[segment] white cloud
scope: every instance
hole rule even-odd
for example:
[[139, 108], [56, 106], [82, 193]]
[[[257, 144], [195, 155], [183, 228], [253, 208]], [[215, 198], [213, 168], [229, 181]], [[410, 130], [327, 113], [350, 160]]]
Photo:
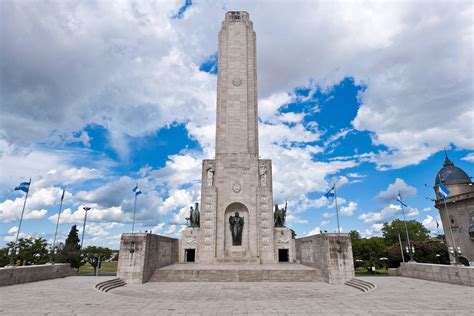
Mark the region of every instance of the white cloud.
[[[36, 190], [32, 184], [30, 191], [29, 197], [28, 197], [23, 218], [26, 220], [44, 218], [48, 213], [47, 209], [53, 205], [59, 204], [59, 202], [62, 192], [61, 188], [52, 187]], [[0, 203], [0, 222], [9, 222], [19, 220], [23, 206], [24, 200], [23, 195], [12, 200], [8, 199]]]
[[[422, 221], [423, 226], [431, 232], [429, 233], [435, 234], [440, 233], [444, 233], [442, 222], [439, 215], [438, 215], [435, 217], [428, 215]], [[439, 228], [437, 227], [437, 223], [439, 223]]]
[[309, 221], [305, 219], [301, 219], [299, 216], [291, 214], [287, 214], [287, 215], [286, 219], [287, 223], [292, 224], [308, 224], [309, 222]]
[[360, 233], [363, 238], [368, 238], [376, 236], [381, 236], [382, 234], [381, 229], [383, 228], [383, 224], [381, 223], [374, 223], [376, 224], [372, 224], [371, 227]]
[[[89, 137], [82, 129], [88, 124], [104, 125], [109, 132], [110, 142], [124, 158], [129, 151], [127, 137], [144, 135], [174, 122], [194, 121], [199, 127], [213, 124], [216, 77], [198, 70], [198, 65], [217, 50], [216, 38], [224, 13], [222, 5], [210, 2], [194, 3], [181, 20], [170, 19], [182, 4], [178, 1], [132, 3], [125, 1], [111, 5], [104, 3], [93, 5], [87, 2], [27, 3], [10, 1], [5, 3], [2, 16], [5, 47], [1, 65], [6, 75], [2, 94], [3, 108], [0, 134], [11, 142], [28, 144], [56, 138], [60, 141], [89, 143]], [[423, 2], [402, 2], [382, 3], [371, 1], [365, 3], [338, 1], [316, 6], [279, 2], [269, 7], [250, 2], [225, 4], [226, 10], [238, 9], [250, 11], [258, 37], [260, 114], [263, 121], [275, 121], [277, 110], [293, 99], [291, 92], [295, 87], [310, 86], [312, 96], [316, 90], [328, 91], [345, 77], [353, 77], [356, 84], [366, 84], [366, 89], [359, 94], [361, 106], [353, 123], [355, 130], [368, 130], [374, 143], [385, 145], [388, 149], [375, 154], [372, 160], [382, 168], [395, 168], [417, 163], [451, 143], [460, 148], [473, 148], [473, 135], [465, 131], [465, 122], [473, 121], [471, 38], [464, 34], [470, 34], [472, 9], [468, 2], [447, 3], [435, 0], [426, 11]], [[285, 45], [281, 45], [281, 34], [285, 34]], [[106, 17], [97, 22], [96, 16]]]
[[[361, 214], [358, 218], [365, 223], [370, 223], [377, 222], [375, 223], [385, 222], [390, 220], [397, 216], [402, 216], [402, 213], [400, 205], [390, 204], [385, 207], [378, 212], [370, 212]], [[419, 213], [418, 209], [414, 208], [405, 208], [405, 212], [406, 217], [413, 217], [418, 215]]]
[[428, 212], [432, 210], [431, 207], [427, 207], [422, 209], [424, 210], [422, 211]]
[[354, 173], [349, 173], [348, 172], [347, 177], [354, 178], [364, 178], [368, 176], [361, 174], [360, 174], [356, 172]]
[[461, 160], [472, 162], [474, 162], [474, 153], [472, 152], [470, 153], [464, 157], [461, 158]]
[[339, 211], [340, 215], [347, 216], [352, 216], [354, 211], [358, 209], [357, 208], [358, 204], [356, 202], [352, 202], [352, 201], [346, 206], [342, 206]]
[[322, 227], [326, 226], [330, 224], [330, 221], [325, 221], [327, 220], [323, 221], [322, 221], [320, 225], [320, 227]]
[[336, 217], [336, 214], [334, 213], [330, 213], [326, 212], [322, 214], [322, 217], [325, 218], [329, 218]]
[[176, 230], [177, 226], [175, 225], [170, 225], [165, 233], [166, 235], [170, 235], [174, 233]]
[[152, 228], [151, 229], [152, 233], [155, 234], [159, 234], [161, 232], [165, 225], [165, 223], [160, 223], [158, 224]]
[[399, 192], [400, 192], [403, 200], [415, 197], [417, 190], [413, 187], [406, 184], [404, 180], [396, 177], [395, 183], [389, 185], [385, 191], [381, 191], [376, 197], [378, 199], [385, 202], [395, 201]]
[[320, 227], [316, 227], [314, 228], [310, 231], [308, 233], [306, 236], [310, 236], [314, 235], [321, 234], [321, 229]]

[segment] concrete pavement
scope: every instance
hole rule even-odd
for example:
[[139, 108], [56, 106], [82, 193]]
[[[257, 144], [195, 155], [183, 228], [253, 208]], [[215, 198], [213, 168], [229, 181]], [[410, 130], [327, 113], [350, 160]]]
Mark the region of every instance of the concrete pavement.
[[368, 277], [362, 278], [376, 284], [378, 288], [369, 293], [365, 294], [351, 287], [331, 285], [321, 282], [310, 283], [306, 282], [276, 282], [214, 283], [210, 282], [186, 283], [166, 283], [156, 282], [139, 285], [129, 285], [113, 290], [107, 294], [97, 291], [92, 287], [97, 283], [111, 278], [107, 277], [69, 277], [64, 279], [59, 279], [8, 286], [0, 288], [0, 314], [11, 315], [67, 315], [113, 314], [118, 315], [272, 315], [280, 314], [304, 315], [325, 314], [329, 315], [342, 314], [365, 315], [369, 314], [386, 315], [414, 314], [425, 315], [472, 315], [474, 308], [474, 287], [463, 286], [397, 277]]

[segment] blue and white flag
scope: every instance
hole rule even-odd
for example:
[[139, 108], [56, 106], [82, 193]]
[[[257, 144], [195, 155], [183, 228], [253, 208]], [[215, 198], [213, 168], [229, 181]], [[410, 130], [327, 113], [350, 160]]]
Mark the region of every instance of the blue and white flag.
[[449, 194], [449, 190], [440, 182], [438, 186], [438, 192], [440, 196], [444, 199], [446, 199]]
[[64, 188], [62, 194], [61, 199], [61, 203], [63, 201], [65, 193], [65, 189]]
[[134, 187], [132, 191], [136, 193], [135, 194], [137, 197], [139, 194], [143, 194], [142, 193], [140, 189], [139, 190], [138, 183], [135, 188]]
[[407, 207], [408, 206], [404, 203], [403, 203], [400, 192], [399, 192], [397, 196], [397, 201], [400, 202], [403, 206]]
[[30, 183], [31, 182], [21, 182], [19, 186], [15, 187], [14, 191], [15, 190], [20, 190], [26, 193], [29, 191]]
[[329, 199], [329, 197], [334, 197], [335, 195], [335, 185], [333, 185], [329, 191], [325, 194], [324, 195], [325, 197]]

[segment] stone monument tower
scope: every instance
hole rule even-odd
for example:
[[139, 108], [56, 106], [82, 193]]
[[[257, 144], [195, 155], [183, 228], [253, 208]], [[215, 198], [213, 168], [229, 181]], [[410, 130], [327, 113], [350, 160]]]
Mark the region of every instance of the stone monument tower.
[[[178, 239], [146, 233], [122, 233], [117, 276], [129, 283], [141, 283], [152, 281], [324, 281], [341, 285], [354, 277], [354, 271], [350, 236], [346, 234], [323, 234], [294, 239], [291, 230], [285, 226], [286, 206], [282, 209], [273, 204], [271, 160], [259, 159], [256, 60], [256, 36], [247, 12], [226, 12], [219, 35], [215, 158], [203, 160], [201, 202], [190, 207], [188, 225], [182, 233], [182, 238]], [[289, 262], [294, 264], [274, 266], [278, 262]], [[200, 264], [182, 264], [194, 261]]]
[[[272, 204], [272, 171], [271, 160], [259, 160], [258, 135], [258, 117], [256, 63], [256, 36], [248, 12], [226, 12], [219, 35], [218, 44], [218, 67], [215, 159], [204, 160], [202, 166], [201, 219], [199, 229], [186, 229], [183, 238], [183, 251], [196, 249], [196, 261], [203, 263], [220, 262], [238, 262], [271, 263], [277, 260], [275, 256]], [[232, 226], [237, 217], [240, 224], [236, 227]], [[241, 236], [232, 236], [240, 229]]]

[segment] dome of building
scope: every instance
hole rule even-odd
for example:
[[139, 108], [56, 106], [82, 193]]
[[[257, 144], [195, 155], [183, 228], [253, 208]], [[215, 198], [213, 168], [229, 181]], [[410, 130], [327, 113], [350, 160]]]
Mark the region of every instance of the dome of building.
[[461, 169], [455, 166], [451, 160], [450, 160], [446, 154], [445, 159], [443, 166], [436, 176], [435, 181], [435, 186], [439, 184], [440, 178], [445, 185], [458, 184], [471, 183], [470, 177]]

